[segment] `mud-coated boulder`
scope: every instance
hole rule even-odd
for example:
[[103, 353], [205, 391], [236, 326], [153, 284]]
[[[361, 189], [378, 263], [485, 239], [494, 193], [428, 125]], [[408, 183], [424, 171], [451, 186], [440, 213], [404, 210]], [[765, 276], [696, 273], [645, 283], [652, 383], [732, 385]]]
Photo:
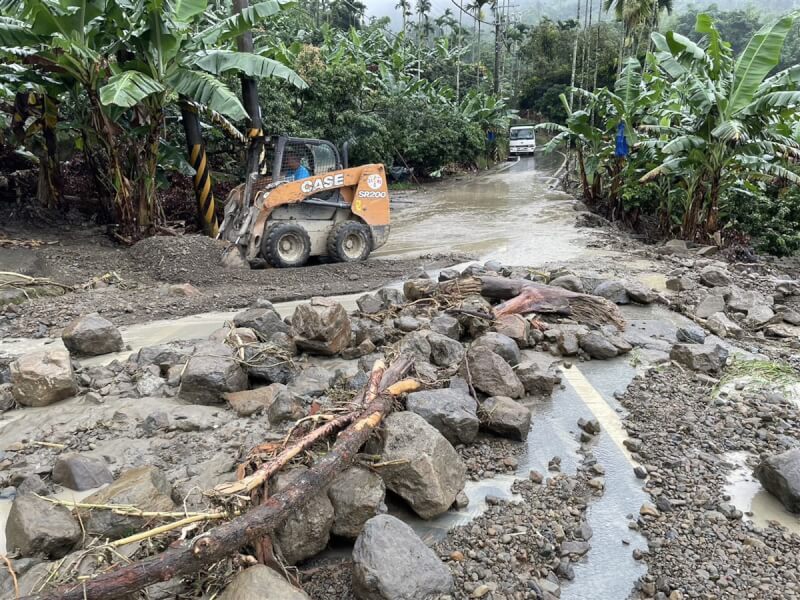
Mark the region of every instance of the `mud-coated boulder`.
[[248, 328], [260, 334], [263, 338], [268, 340], [276, 333], [290, 333], [291, 329], [274, 309], [270, 308], [251, 308], [237, 314], [233, 318], [233, 323], [238, 328]]
[[630, 300], [626, 286], [624, 282], [617, 280], [612, 280], [608, 281], [603, 281], [594, 288], [593, 295], [599, 296], [607, 299], [617, 304], [628, 304]]
[[800, 513], [800, 448], [795, 448], [788, 451], [765, 458], [755, 469], [755, 474], [765, 489], [780, 500], [787, 510], [794, 513]]
[[295, 311], [292, 318], [292, 325], [297, 336], [296, 341], [297, 347], [311, 353], [325, 355], [333, 355], [337, 354], [347, 347], [351, 338], [351, 327], [349, 318], [345, 309], [340, 303], [328, 298], [315, 297], [308, 304], [301, 304]]
[[720, 372], [726, 363], [729, 351], [719, 344], [707, 342], [703, 344], [676, 344], [672, 349], [670, 353], [670, 358], [678, 363], [695, 371], [707, 373], [716, 373]]
[[53, 482], [73, 490], [80, 491], [96, 488], [113, 481], [113, 476], [105, 460], [101, 458], [75, 453], [66, 453], [59, 456], [53, 468], [52, 475]]
[[65, 346], [71, 353], [81, 356], [96, 356], [121, 351], [124, 346], [122, 336], [118, 328], [108, 320], [95, 313], [78, 317], [68, 324], [62, 333], [62, 340]]
[[592, 358], [597, 359], [609, 359], [618, 355], [619, 351], [615, 345], [598, 331], [591, 331], [579, 337], [579, 344], [581, 349]]
[[729, 273], [724, 268], [716, 266], [707, 266], [700, 271], [700, 281], [705, 285], [711, 287], [719, 287], [731, 285], [732, 281]]
[[526, 395], [550, 397], [555, 386], [562, 380], [554, 368], [550, 368], [546, 371], [534, 362], [524, 362], [519, 365], [515, 371], [524, 388]]
[[641, 304], [651, 304], [658, 298], [658, 294], [653, 290], [639, 282], [626, 282], [625, 285], [627, 294], [632, 301]]
[[224, 393], [223, 397], [238, 416], [246, 417], [262, 410], [268, 409], [272, 404], [279, 391], [286, 389], [284, 385], [277, 383], [276, 383], [250, 390], [246, 390]]
[[67, 508], [49, 502], [33, 495], [21, 495], [16, 497], [12, 503], [5, 529], [6, 539], [6, 546], [9, 551], [18, 550], [23, 557], [41, 554], [53, 559], [64, 557], [81, 538], [82, 534], [80, 525]]
[[339, 536], [354, 539], [358, 537], [367, 521], [385, 509], [384, 503], [386, 488], [382, 479], [376, 473], [360, 467], [351, 467], [336, 477], [328, 490], [328, 496], [333, 506], [334, 512], [334, 518], [332, 533]]
[[504, 315], [495, 320], [494, 328], [497, 333], [505, 336], [513, 340], [519, 348], [523, 348], [528, 347], [531, 330], [530, 322], [522, 316], [517, 314], [512, 314], [508, 315]]
[[484, 347], [473, 347], [466, 353], [473, 386], [488, 395], [507, 396], [513, 398], [521, 398], [524, 394], [524, 387], [508, 362], [494, 352]]
[[431, 425], [414, 412], [394, 412], [385, 419], [384, 440], [381, 455], [385, 465], [381, 469], [381, 474], [388, 489], [402, 497], [419, 516], [426, 519], [434, 517], [448, 510], [457, 495], [464, 487], [466, 468], [452, 445]]
[[525, 440], [530, 429], [531, 421], [531, 411], [523, 405], [507, 397], [496, 396], [486, 399], [481, 405], [479, 411], [482, 426], [489, 431], [504, 437], [521, 441]]
[[706, 319], [715, 314], [720, 312], [724, 312], [725, 308], [725, 302], [722, 296], [711, 294], [709, 294], [701, 300], [694, 311], [695, 316], [701, 319]]
[[459, 365], [462, 361], [465, 354], [465, 350], [461, 343], [445, 335], [431, 331], [427, 335], [426, 339], [431, 348], [430, 357], [432, 363], [441, 367], [453, 367]]
[[438, 288], [438, 284], [433, 280], [429, 278], [418, 278], [420, 279], [409, 280], [404, 283], [403, 292], [405, 297], [410, 301], [415, 301], [423, 298], [427, 298], [432, 296]]
[[455, 340], [459, 340], [461, 333], [461, 326], [456, 318], [446, 314], [442, 314], [431, 319], [430, 324], [431, 331], [444, 335]]
[[582, 281], [578, 276], [571, 274], [566, 274], [555, 278], [550, 281], [549, 285], [562, 288], [571, 291], [580, 293], [584, 293], [584, 286]]
[[250, 567], [238, 573], [231, 581], [217, 600], [312, 600], [306, 593], [290, 584], [287, 580], [274, 570], [264, 565], [259, 564]]
[[430, 360], [432, 351], [428, 336], [432, 332], [426, 331], [415, 331], [405, 336], [401, 341], [399, 345], [399, 349], [401, 354], [409, 355], [414, 357], [418, 361], [426, 362]]
[[136, 363], [141, 367], [145, 367], [149, 365], [157, 365], [161, 371], [162, 375], [167, 373], [171, 367], [185, 364], [193, 352], [196, 344], [179, 341], [156, 345], [142, 347], [136, 355]]
[[179, 395], [181, 399], [195, 404], [210, 405], [224, 402], [223, 394], [247, 389], [248, 381], [247, 376], [235, 359], [229, 347], [215, 342], [208, 342], [197, 346], [194, 354], [190, 357], [182, 374]]
[[[283, 557], [288, 564], [294, 564], [319, 553], [327, 546], [334, 521], [334, 509], [327, 495], [323, 492], [309, 499], [295, 511], [288, 518], [275, 532], [274, 540], [277, 544]], [[287, 471], [282, 471], [275, 476], [272, 486], [272, 494], [277, 493], [297, 481], [307, 469], [303, 466]]]
[[719, 312], [710, 316], [706, 322], [706, 325], [709, 330], [716, 335], [722, 338], [731, 337], [737, 338], [742, 336], [744, 331], [740, 326], [731, 319], [723, 312]]
[[414, 412], [439, 431], [450, 443], [454, 445], [471, 443], [477, 435], [479, 427], [479, 421], [477, 415], [477, 401], [467, 393], [457, 389], [447, 388], [414, 392], [408, 395], [406, 402], [407, 410]]
[[21, 405], [36, 407], [46, 406], [75, 395], [77, 387], [73, 377], [73, 372], [69, 353], [65, 350], [55, 348], [26, 354], [10, 364], [10, 379], [13, 386], [12, 391], [13, 398]]
[[[130, 505], [145, 511], [158, 512], [166, 512], [174, 510], [175, 506], [171, 497], [172, 487], [161, 470], [152, 466], [144, 466], [124, 471], [117, 480], [107, 487], [93, 494], [83, 501], [89, 504], [115, 504]], [[118, 539], [143, 526], [146, 521], [140, 517], [121, 515], [108, 510], [91, 510], [87, 513], [82, 513], [82, 519], [88, 533], [105, 538]]]
[[387, 515], [378, 515], [367, 522], [353, 549], [353, 585], [356, 597], [362, 600], [423, 600], [452, 592], [454, 587], [452, 575], [447, 567], [438, 557], [434, 551], [427, 547], [410, 527], [395, 517]]
[[475, 340], [471, 347], [477, 351], [485, 349], [495, 353], [505, 360], [512, 367], [517, 365], [520, 361], [520, 352], [519, 347], [513, 339], [503, 334], [495, 332], [487, 332]]

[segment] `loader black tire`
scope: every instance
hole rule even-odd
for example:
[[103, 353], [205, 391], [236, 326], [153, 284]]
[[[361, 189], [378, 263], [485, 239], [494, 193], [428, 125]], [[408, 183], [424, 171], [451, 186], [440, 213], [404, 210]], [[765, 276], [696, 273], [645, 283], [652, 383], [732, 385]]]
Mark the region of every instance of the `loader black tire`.
[[328, 237], [327, 244], [327, 254], [330, 259], [337, 262], [356, 262], [366, 260], [372, 249], [372, 236], [369, 227], [365, 224], [358, 221], [348, 220], [335, 225]]
[[277, 268], [283, 268], [300, 267], [306, 264], [311, 252], [311, 241], [307, 231], [301, 226], [295, 223], [287, 222], [283, 223], [275, 223], [268, 226], [267, 232], [262, 242], [262, 254], [269, 264]]

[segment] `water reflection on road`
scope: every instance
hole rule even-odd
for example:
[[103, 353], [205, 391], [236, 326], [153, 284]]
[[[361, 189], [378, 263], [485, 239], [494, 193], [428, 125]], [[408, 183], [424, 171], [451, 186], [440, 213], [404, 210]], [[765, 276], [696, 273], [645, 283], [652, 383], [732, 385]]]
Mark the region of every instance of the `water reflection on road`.
[[462, 252], [474, 254], [481, 258], [492, 258], [511, 265], [539, 264], [552, 261], [569, 261], [585, 252], [588, 236], [574, 228], [573, 197], [551, 188], [552, 176], [560, 166], [562, 157], [557, 154], [526, 157], [505, 170], [461, 181], [433, 186], [412, 196], [410, 205], [399, 203], [393, 208], [391, 233], [388, 244], [373, 254], [379, 258], [440, 252]]

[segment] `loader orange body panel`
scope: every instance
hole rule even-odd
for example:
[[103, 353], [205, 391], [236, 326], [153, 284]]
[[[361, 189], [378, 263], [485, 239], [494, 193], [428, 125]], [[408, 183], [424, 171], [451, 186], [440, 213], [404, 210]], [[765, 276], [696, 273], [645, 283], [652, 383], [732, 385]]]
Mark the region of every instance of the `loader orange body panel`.
[[383, 164], [369, 164], [350, 168], [332, 171], [298, 180], [287, 182], [267, 192], [260, 192], [256, 199], [256, 205], [261, 204], [259, 213], [251, 230], [247, 254], [250, 259], [257, 257], [260, 251], [262, 237], [272, 211], [280, 206], [302, 202], [322, 192], [338, 191], [342, 201], [350, 205], [351, 212], [371, 228], [375, 247], [382, 246], [389, 234], [390, 208], [388, 188]]

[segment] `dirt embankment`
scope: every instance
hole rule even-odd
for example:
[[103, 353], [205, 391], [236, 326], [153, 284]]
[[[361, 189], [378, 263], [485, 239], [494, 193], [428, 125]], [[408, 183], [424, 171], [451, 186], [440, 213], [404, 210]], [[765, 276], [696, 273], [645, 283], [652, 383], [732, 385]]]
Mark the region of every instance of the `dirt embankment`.
[[401, 260], [369, 260], [363, 263], [337, 264], [316, 263], [300, 269], [226, 269], [219, 264], [225, 244], [199, 235], [148, 238], [129, 248], [123, 248], [113, 243], [99, 230], [56, 235], [37, 232], [9, 235], [13, 239], [36, 239], [47, 243], [31, 247], [0, 248], [0, 271], [13, 271], [36, 277], [43, 277], [74, 287], [74, 291], [58, 297], [34, 298], [21, 304], [0, 306], [0, 336], [50, 336], [77, 315], [98, 311], [120, 325], [207, 312], [233, 309], [248, 305], [258, 298], [281, 301], [306, 298], [315, 295], [335, 295], [367, 291], [410, 276], [421, 269], [445, 267], [468, 259], [460, 255], [441, 255]]

